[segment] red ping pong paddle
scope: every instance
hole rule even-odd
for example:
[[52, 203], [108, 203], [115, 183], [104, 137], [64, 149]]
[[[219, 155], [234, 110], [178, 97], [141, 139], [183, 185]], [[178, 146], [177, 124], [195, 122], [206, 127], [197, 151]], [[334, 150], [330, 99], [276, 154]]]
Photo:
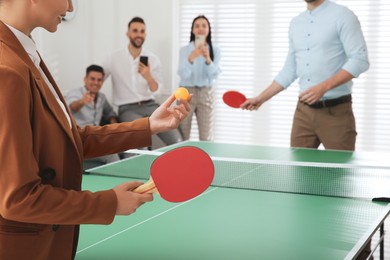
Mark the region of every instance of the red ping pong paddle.
[[193, 198], [199, 195], [209, 187], [214, 177], [214, 165], [209, 155], [201, 149], [193, 146], [186, 146], [171, 150], [163, 154], [153, 161], [150, 169], [151, 175], [149, 181], [133, 190], [134, 192], [141, 193], [157, 193], [164, 199], [170, 202], [182, 202]]
[[242, 103], [244, 103], [247, 99], [244, 94], [241, 93], [237, 91], [228, 91], [224, 93], [223, 98], [224, 103], [231, 107], [235, 108], [239, 108]]

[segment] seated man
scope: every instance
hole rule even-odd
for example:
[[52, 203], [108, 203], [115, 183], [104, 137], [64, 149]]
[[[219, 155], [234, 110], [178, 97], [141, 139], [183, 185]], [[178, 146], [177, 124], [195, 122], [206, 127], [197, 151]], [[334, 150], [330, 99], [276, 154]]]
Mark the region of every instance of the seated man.
[[[99, 92], [103, 84], [104, 72], [103, 67], [96, 65], [91, 65], [86, 70], [86, 75], [84, 79], [84, 86], [69, 91], [66, 96], [66, 101], [78, 125], [81, 127], [88, 125], [100, 125], [102, 121], [109, 123], [117, 123], [117, 116], [113, 108], [108, 102], [106, 97], [103, 93]], [[83, 167], [84, 170], [119, 160], [119, 157], [116, 153], [111, 155], [103, 156], [84, 160]]]

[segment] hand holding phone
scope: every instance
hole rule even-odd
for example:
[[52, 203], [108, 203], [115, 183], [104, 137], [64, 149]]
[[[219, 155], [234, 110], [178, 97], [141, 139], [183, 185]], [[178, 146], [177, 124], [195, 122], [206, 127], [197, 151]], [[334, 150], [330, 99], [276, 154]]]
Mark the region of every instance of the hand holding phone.
[[200, 48], [200, 47], [204, 46], [206, 39], [204, 35], [196, 35], [195, 38], [195, 47]]
[[140, 56], [140, 62], [146, 66], [148, 66], [148, 56]]

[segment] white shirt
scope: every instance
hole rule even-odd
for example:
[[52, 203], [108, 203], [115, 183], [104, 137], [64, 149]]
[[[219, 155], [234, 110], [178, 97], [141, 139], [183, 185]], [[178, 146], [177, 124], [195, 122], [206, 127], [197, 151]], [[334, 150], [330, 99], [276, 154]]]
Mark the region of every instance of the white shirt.
[[[110, 76], [112, 81], [113, 104], [117, 106], [143, 101], [155, 98], [155, 95], [162, 89], [162, 76], [161, 63], [158, 57], [151, 52], [142, 50], [139, 57], [134, 59], [127, 48], [114, 51], [102, 64], [105, 74], [105, 79]], [[138, 71], [139, 59], [140, 56], [147, 56], [148, 58], [148, 64], [152, 76], [158, 85], [158, 90], [154, 92], [151, 91], [147, 82]]]
[[23, 47], [39, 71], [41, 75], [44, 79], [46, 83], [49, 87], [52, 93], [53, 94], [64, 113], [68, 121], [70, 128], [72, 128], [72, 126], [69, 114], [68, 114], [65, 106], [60, 99], [54, 88], [48, 79], [40, 66], [41, 59], [40, 58], [37, 51], [36, 46], [32, 39], [23, 33], [16, 29], [6, 24], [8, 28], [12, 31]]

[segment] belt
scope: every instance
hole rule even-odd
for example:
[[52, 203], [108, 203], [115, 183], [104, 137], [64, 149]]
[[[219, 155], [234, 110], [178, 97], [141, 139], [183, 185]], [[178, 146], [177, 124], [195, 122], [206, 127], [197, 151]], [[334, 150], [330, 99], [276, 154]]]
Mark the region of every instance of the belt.
[[312, 104], [305, 104], [311, 108], [318, 109], [329, 107], [337, 106], [337, 105], [350, 102], [352, 101], [352, 96], [350, 95], [346, 95], [338, 98], [333, 99], [323, 100], [316, 102]]
[[125, 104], [126, 105], [140, 105], [154, 101], [154, 99], [148, 99], [150, 100], [145, 100], [137, 102]]

